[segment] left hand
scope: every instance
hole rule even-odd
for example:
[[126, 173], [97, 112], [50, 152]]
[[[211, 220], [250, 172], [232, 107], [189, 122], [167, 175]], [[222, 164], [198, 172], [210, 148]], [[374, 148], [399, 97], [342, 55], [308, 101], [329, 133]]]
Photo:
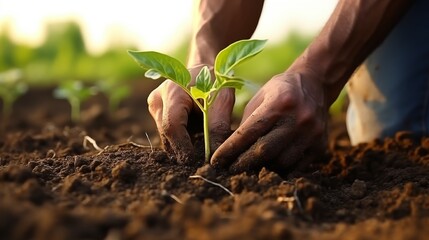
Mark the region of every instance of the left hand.
[[[148, 103], [149, 111], [156, 123], [163, 147], [166, 151], [175, 155], [178, 162], [184, 164], [188, 164], [192, 162], [194, 157], [193, 153], [194, 149], [192, 143], [191, 137], [195, 132], [202, 131], [200, 121], [201, 115], [200, 111], [191, 98], [179, 85], [170, 80], [165, 80], [161, 85], [151, 92], [148, 98]], [[233, 89], [222, 89], [208, 113], [214, 117], [210, 117], [209, 128], [211, 141], [211, 149], [216, 149], [229, 135], [231, 131], [230, 123], [231, 121], [231, 115], [235, 100]], [[203, 65], [200, 65], [189, 68], [193, 80], [198, 73]]]
[[289, 168], [299, 163], [304, 164], [303, 157], [309, 152], [322, 147], [326, 140], [326, 128], [328, 112], [323, 84], [321, 84], [316, 74], [308, 69], [300, 72], [289, 71], [275, 76], [262, 87], [246, 106], [240, 126], [213, 154], [211, 161], [212, 165], [229, 168], [233, 172], [241, 172], [260, 168], [264, 166], [269, 166], [279, 171]]

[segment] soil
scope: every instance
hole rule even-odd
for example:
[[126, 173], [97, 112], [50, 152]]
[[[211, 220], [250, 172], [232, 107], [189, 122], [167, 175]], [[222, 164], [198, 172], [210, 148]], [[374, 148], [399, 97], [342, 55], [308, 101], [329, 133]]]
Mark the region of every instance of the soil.
[[[335, 119], [331, 124], [329, 151], [311, 166], [281, 176], [264, 168], [257, 172], [234, 175], [212, 168], [201, 161], [192, 166], [178, 165], [174, 158], [160, 149], [152, 119], [147, 115], [146, 104], [147, 89], [141, 89], [139, 84], [133, 96], [122, 104], [114, 115], [107, 113], [106, 99], [99, 95], [84, 105], [81, 123], [77, 125], [69, 122], [69, 108], [66, 102], [52, 98], [51, 89], [33, 89], [16, 102], [12, 116], [1, 136], [0, 145], [0, 239], [261, 239], [426, 239], [429, 232], [429, 138], [417, 138], [406, 132], [397, 133], [395, 137], [350, 147], [342, 120]], [[91, 137], [102, 150], [96, 150], [91, 143], [83, 144], [85, 136]], [[203, 177], [226, 188], [208, 182], [194, 175]], [[201, 144], [197, 142], [196, 148], [201, 149]]]

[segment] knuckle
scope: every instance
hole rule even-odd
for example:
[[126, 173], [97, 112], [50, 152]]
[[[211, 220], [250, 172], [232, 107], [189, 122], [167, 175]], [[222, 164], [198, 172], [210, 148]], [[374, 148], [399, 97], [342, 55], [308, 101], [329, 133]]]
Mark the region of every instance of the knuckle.
[[266, 142], [260, 142], [256, 144], [254, 152], [255, 156], [260, 157], [266, 155], [269, 150], [270, 146], [271, 145]]
[[149, 105], [151, 105], [155, 103], [158, 99], [159, 98], [159, 94], [158, 94], [157, 90], [153, 90], [148, 96], [147, 101]]
[[179, 91], [183, 91], [181, 87], [176, 83], [169, 79], [166, 79], [160, 86], [160, 87], [164, 93], [171, 92]]
[[163, 85], [163, 88], [167, 89], [176, 88], [178, 85], [171, 80], [167, 79], [169, 80], [165, 80], [162, 85]]
[[283, 111], [287, 111], [296, 108], [296, 107], [298, 104], [297, 99], [293, 96], [290, 94], [282, 94], [276, 97], [278, 98], [274, 101], [281, 106]]
[[302, 110], [298, 116], [297, 123], [297, 124], [303, 126], [313, 125], [317, 125], [316, 122], [317, 122], [317, 118], [316, 113], [310, 110], [303, 110], [303, 112]]
[[148, 109], [151, 114], [154, 114], [159, 108], [161, 104], [161, 98], [158, 91], [157, 90], [153, 90], [149, 95], [147, 99]]

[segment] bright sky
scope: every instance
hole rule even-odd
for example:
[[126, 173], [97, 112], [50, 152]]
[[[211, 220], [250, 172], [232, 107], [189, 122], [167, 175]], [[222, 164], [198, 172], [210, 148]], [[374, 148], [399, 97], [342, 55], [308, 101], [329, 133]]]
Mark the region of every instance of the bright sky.
[[[166, 51], [176, 46], [190, 33], [192, 24], [192, 11], [195, 0], [123, 0], [119, 1], [63, 0], [0, 0], [0, 32], [6, 22], [10, 25], [10, 30], [15, 40], [31, 44], [37, 44], [43, 41], [44, 37], [45, 23], [54, 21], [74, 19], [82, 24], [85, 40], [91, 52], [99, 52], [104, 50], [106, 46], [113, 41], [136, 43], [141, 50], [149, 50]], [[323, 26], [338, 0], [265, 0], [264, 10], [254, 38], [268, 38], [272, 44], [293, 29], [307, 33], [317, 32]]]

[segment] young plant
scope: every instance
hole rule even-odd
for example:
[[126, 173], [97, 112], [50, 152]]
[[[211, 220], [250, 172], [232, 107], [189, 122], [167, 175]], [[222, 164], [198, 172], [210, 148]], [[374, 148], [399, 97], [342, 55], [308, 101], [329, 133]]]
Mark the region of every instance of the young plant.
[[122, 100], [129, 96], [131, 91], [130, 86], [124, 83], [112, 78], [105, 81], [101, 81], [97, 83], [97, 87], [105, 94], [108, 99], [109, 111], [110, 113], [114, 113], [118, 108]]
[[18, 69], [14, 69], [7, 71], [0, 74], [0, 96], [3, 102], [3, 120], [4, 118], [3, 126], [5, 126], [9, 118], [12, 111], [12, 107], [17, 98], [26, 92], [28, 88], [27, 84], [21, 81], [22, 77], [22, 72]]
[[203, 125], [205, 149], [205, 161], [208, 162], [210, 158], [209, 114], [209, 109], [215, 100], [220, 90], [227, 88], [240, 88], [244, 85], [244, 80], [233, 75], [233, 71], [239, 64], [261, 52], [267, 40], [241, 40], [230, 45], [221, 51], [216, 57], [214, 67], [214, 73], [215, 79], [211, 80], [211, 74], [208, 66], [204, 66], [196, 77], [194, 86], [190, 86], [191, 81], [191, 77], [190, 73], [184, 65], [176, 59], [161, 53], [150, 51], [145, 52], [131, 51], [127, 51], [144, 70], [147, 78], [157, 79], [161, 77], [171, 80], [177, 84], [194, 100], [195, 104], [199, 107], [203, 114]]
[[80, 110], [81, 104], [85, 101], [91, 96], [95, 95], [97, 91], [96, 92], [96, 88], [86, 87], [79, 81], [63, 81], [54, 91], [54, 96], [59, 99], [67, 99], [71, 106], [71, 118], [73, 122], [78, 122], [80, 119]]

